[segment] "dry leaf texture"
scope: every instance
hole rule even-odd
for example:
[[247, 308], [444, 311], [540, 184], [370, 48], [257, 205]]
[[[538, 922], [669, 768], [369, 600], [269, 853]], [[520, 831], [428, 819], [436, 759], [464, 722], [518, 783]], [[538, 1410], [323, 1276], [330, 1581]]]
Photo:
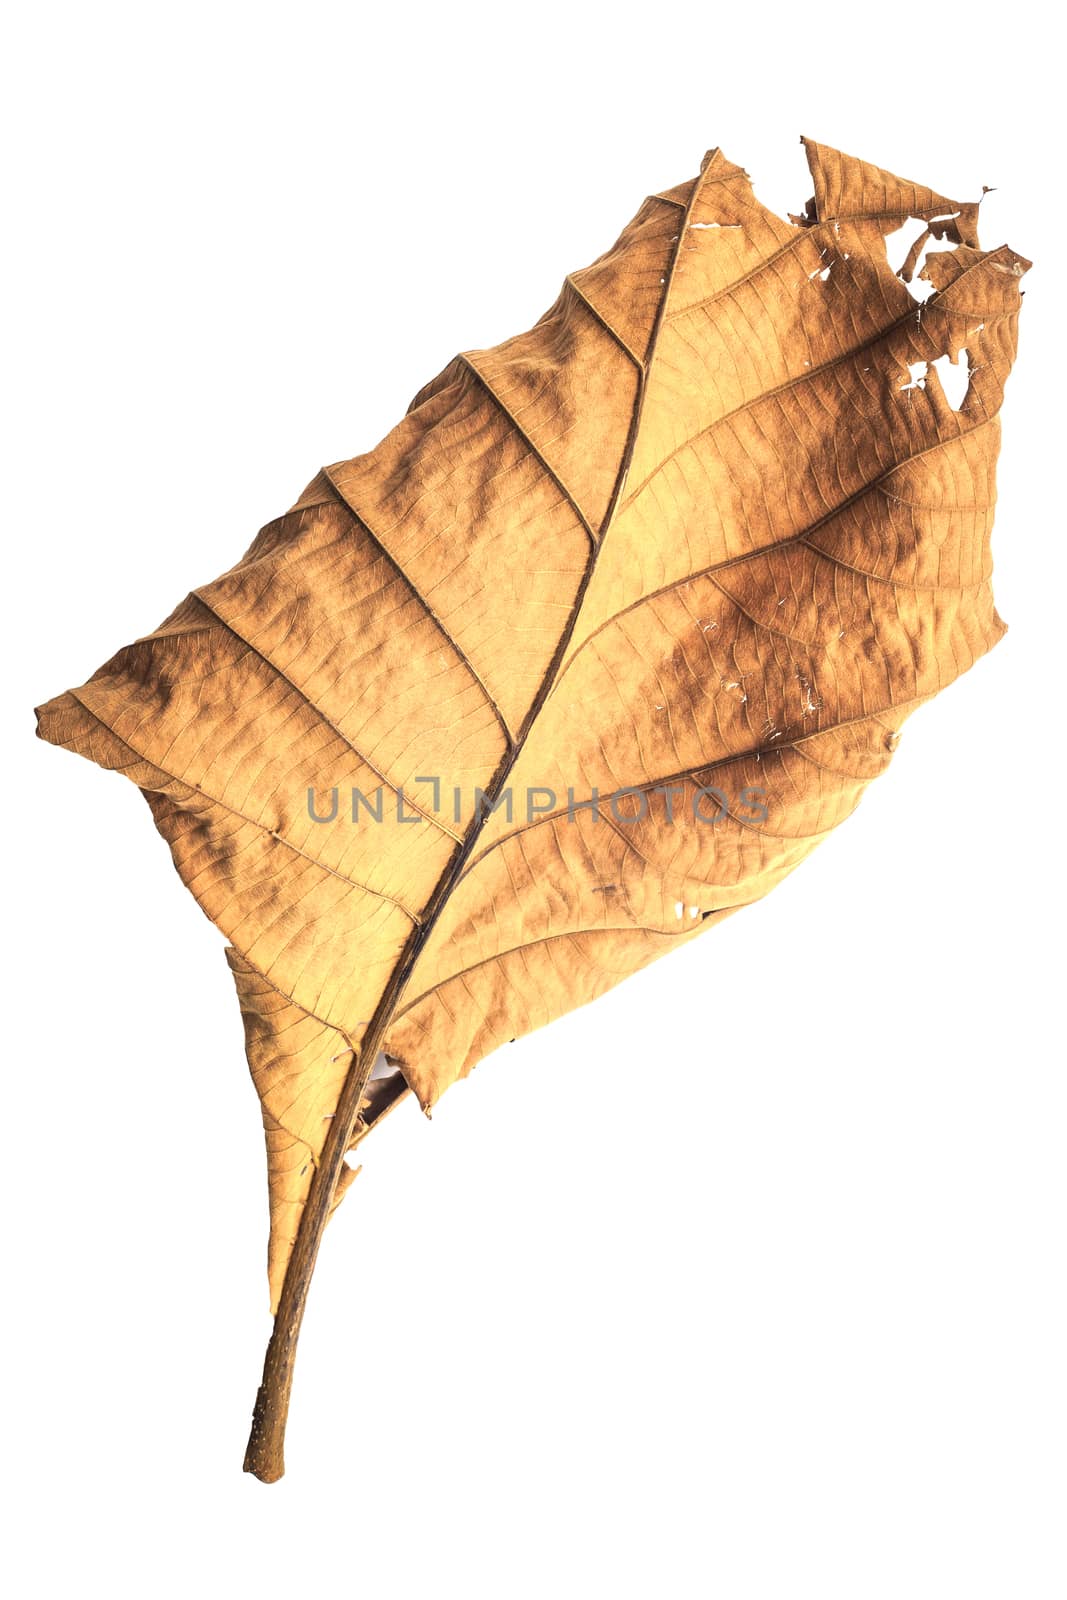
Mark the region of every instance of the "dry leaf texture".
[[[407, 1087], [426, 1108], [499, 1043], [553, 1020], [768, 891], [855, 807], [867, 784], [888, 766], [904, 718], [992, 647], [1003, 630], [991, 597], [989, 545], [1002, 392], [1014, 355], [1023, 260], [1007, 246], [983, 253], [976, 237], [977, 209], [805, 140], [815, 193], [805, 215], [785, 222], [760, 205], [743, 170], [713, 150], [697, 179], [647, 200], [607, 254], [566, 279], [556, 302], [529, 333], [455, 358], [374, 451], [323, 469], [288, 513], [263, 529], [239, 564], [187, 597], [161, 626], [39, 711], [41, 735], [124, 773], [143, 789], [183, 881], [227, 938], [267, 1135], [271, 1204], [270, 1285], [277, 1306], [313, 1180], [339, 1115], [317, 1228], [353, 1173], [340, 1159]], [[913, 216], [929, 223], [921, 277], [934, 292], [920, 302], [888, 263], [884, 238]], [[387, 797], [382, 822], [351, 818], [351, 791]], [[941, 358], [969, 376], [963, 402], [951, 404]], [[366, 1082], [381, 1047], [401, 1075]]]

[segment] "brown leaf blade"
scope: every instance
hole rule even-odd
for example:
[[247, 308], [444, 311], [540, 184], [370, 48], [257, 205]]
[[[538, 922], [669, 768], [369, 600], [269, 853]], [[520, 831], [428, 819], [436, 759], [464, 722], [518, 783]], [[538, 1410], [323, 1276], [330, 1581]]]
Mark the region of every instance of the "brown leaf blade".
[[[425, 1109], [499, 1043], [554, 1019], [769, 891], [845, 817], [889, 762], [905, 718], [990, 648], [1004, 630], [993, 605], [989, 548], [1002, 391], [1015, 354], [1023, 258], [978, 247], [976, 203], [958, 203], [806, 140], [815, 191], [804, 218], [787, 224], [758, 203], [744, 172], [713, 150], [695, 181], [649, 199], [603, 258], [568, 277], [555, 304], [529, 333], [452, 361], [373, 452], [323, 469], [290, 512], [264, 529], [236, 567], [188, 597], [156, 631], [119, 652], [84, 685], [39, 709], [41, 736], [125, 773], [145, 792], [183, 880], [227, 938], [267, 1140], [271, 1210], [270, 1283], [276, 1322], [246, 1466], [276, 1478], [298, 1327], [323, 1226], [353, 1174], [344, 1157], [409, 1086]], [[885, 237], [910, 216], [925, 222], [932, 249], [920, 274], [936, 291], [919, 305], [886, 260]], [[965, 397], [954, 409], [938, 374], [943, 358], [970, 371]], [[380, 1050], [403, 1078], [370, 1081]], [[382, 812], [349, 813], [353, 789]]]

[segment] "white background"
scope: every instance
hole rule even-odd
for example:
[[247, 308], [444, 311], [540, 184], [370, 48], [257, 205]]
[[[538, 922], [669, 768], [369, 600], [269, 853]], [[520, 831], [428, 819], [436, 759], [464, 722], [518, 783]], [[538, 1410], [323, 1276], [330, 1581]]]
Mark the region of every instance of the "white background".
[[[522, 7], [27, 6], [8, 31], [3, 98], [7, 164], [5, 667], [9, 936], [4, 1031], [4, 1506], [14, 1522], [3, 1551], [23, 1594], [472, 1596], [863, 1597], [1061, 1597], [1065, 1590], [1065, 1095], [1062, 1051], [1063, 307], [1055, 54], [1017, 7], [681, 7]], [[181, 886], [134, 787], [34, 740], [31, 707], [88, 674], [232, 561], [323, 464], [371, 447], [451, 355], [527, 328], [553, 300], [563, 275], [606, 249], [647, 193], [692, 176], [709, 145], [746, 166], [766, 204], [797, 211], [810, 193], [801, 131], [963, 199], [989, 184], [982, 238], [1031, 256], [1019, 362], [1007, 394], [995, 551], [998, 606], [1012, 630], [991, 656], [908, 724], [898, 758], [855, 817], [772, 897], [585, 1010], [499, 1053], [425, 1119], [408, 1103], [365, 1146], [364, 1171], [327, 1235], [303, 1332], [283, 1483], [266, 1488], [239, 1470], [268, 1325], [262, 1136], [222, 941]]]

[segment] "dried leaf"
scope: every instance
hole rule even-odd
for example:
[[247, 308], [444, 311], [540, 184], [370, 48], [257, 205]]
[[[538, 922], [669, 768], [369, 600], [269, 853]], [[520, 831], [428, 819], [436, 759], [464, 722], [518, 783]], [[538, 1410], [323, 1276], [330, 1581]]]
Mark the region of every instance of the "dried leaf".
[[[857, 803], [866, 785], [887, 766], [905, 718], [993, 645], [1003, 631], [991, 594], [989, 545], [1002, 390], [1014, 356], [1023, 258], [977, 246], [977, 203], [961, 204], [805, 140], [815, 191], [804, 216], [786, 223], [756, 201], [745, 173], [713, 150], [696, 180], [647, 200], [608, 253], [567, 279], [555, 304], [528, 334], [454, 359], [374, 451], [322, 470], [289, 513], [265, 528], [236, 567], [186, 598], [161, 626], [39, 711], [41, 735], [123, 772], [143, 789], [185, 884], [226, 936], [266, 1131], [271, 1205], [270, 1282], [276, 1321], [245, 1465], [277, 1478], [296, 1336], [323, 1225], [353, 1174], [344, 1157], [409, 1087], [425, 1109], [492, 1049], [584, 1002], [774, 887]], [[896, 275], [884, 239], [911, 216], [928, 225]], [[940, 375], [944, 361], [970, 370], [964, 399], [954, 409]], [[936, 292], [919, 304], [904, 285], [933, 239], [921, 276]]]

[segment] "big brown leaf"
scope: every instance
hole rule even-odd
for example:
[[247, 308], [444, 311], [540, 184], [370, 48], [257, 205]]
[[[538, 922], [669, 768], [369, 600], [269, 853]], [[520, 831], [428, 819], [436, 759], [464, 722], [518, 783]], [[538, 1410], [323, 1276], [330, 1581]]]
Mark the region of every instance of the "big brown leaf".
[[[375, 450], [321, 470], [289, 513], [264, 528], [241, 561], [39, 715], [42, 736], [125, 773], [144, 791], [183, 880], [227, 938], [267, 1140], [271, 1221], [269, 1275], [276, 1317], [245, 1466], [268, 1480], [281, 1475], [284, 1422], [300, 1318], [323, 1227], [354, 1171], [344, 1157], [409, 1089], [426, 1108], [499, 1043], [550, 1021], [766, 893], [857, 805], [866, 785], [888, 765], [904, 718], [987, 651], [1003, 631], [991, 594], [989, 545], [1002, 390], [1014, 356], [1023, 260], [1009, 248], [979, 249], [976, 203], [962, 204], [806, 140], [815, 193], [803, 217], [783, 221], [756, 201], [746, 174], [715, 149], [695, 180], [648, 199], [606, 255], [566, 279], [557, 301], [528, 334], [454, 359]], [[911, 216], [930, 225], [897, 276], [884, 243]], [[958, 407], [942, 380], [943, 359], [969, 377]], [[906, 285], [925, 245], [925, 301]]]

